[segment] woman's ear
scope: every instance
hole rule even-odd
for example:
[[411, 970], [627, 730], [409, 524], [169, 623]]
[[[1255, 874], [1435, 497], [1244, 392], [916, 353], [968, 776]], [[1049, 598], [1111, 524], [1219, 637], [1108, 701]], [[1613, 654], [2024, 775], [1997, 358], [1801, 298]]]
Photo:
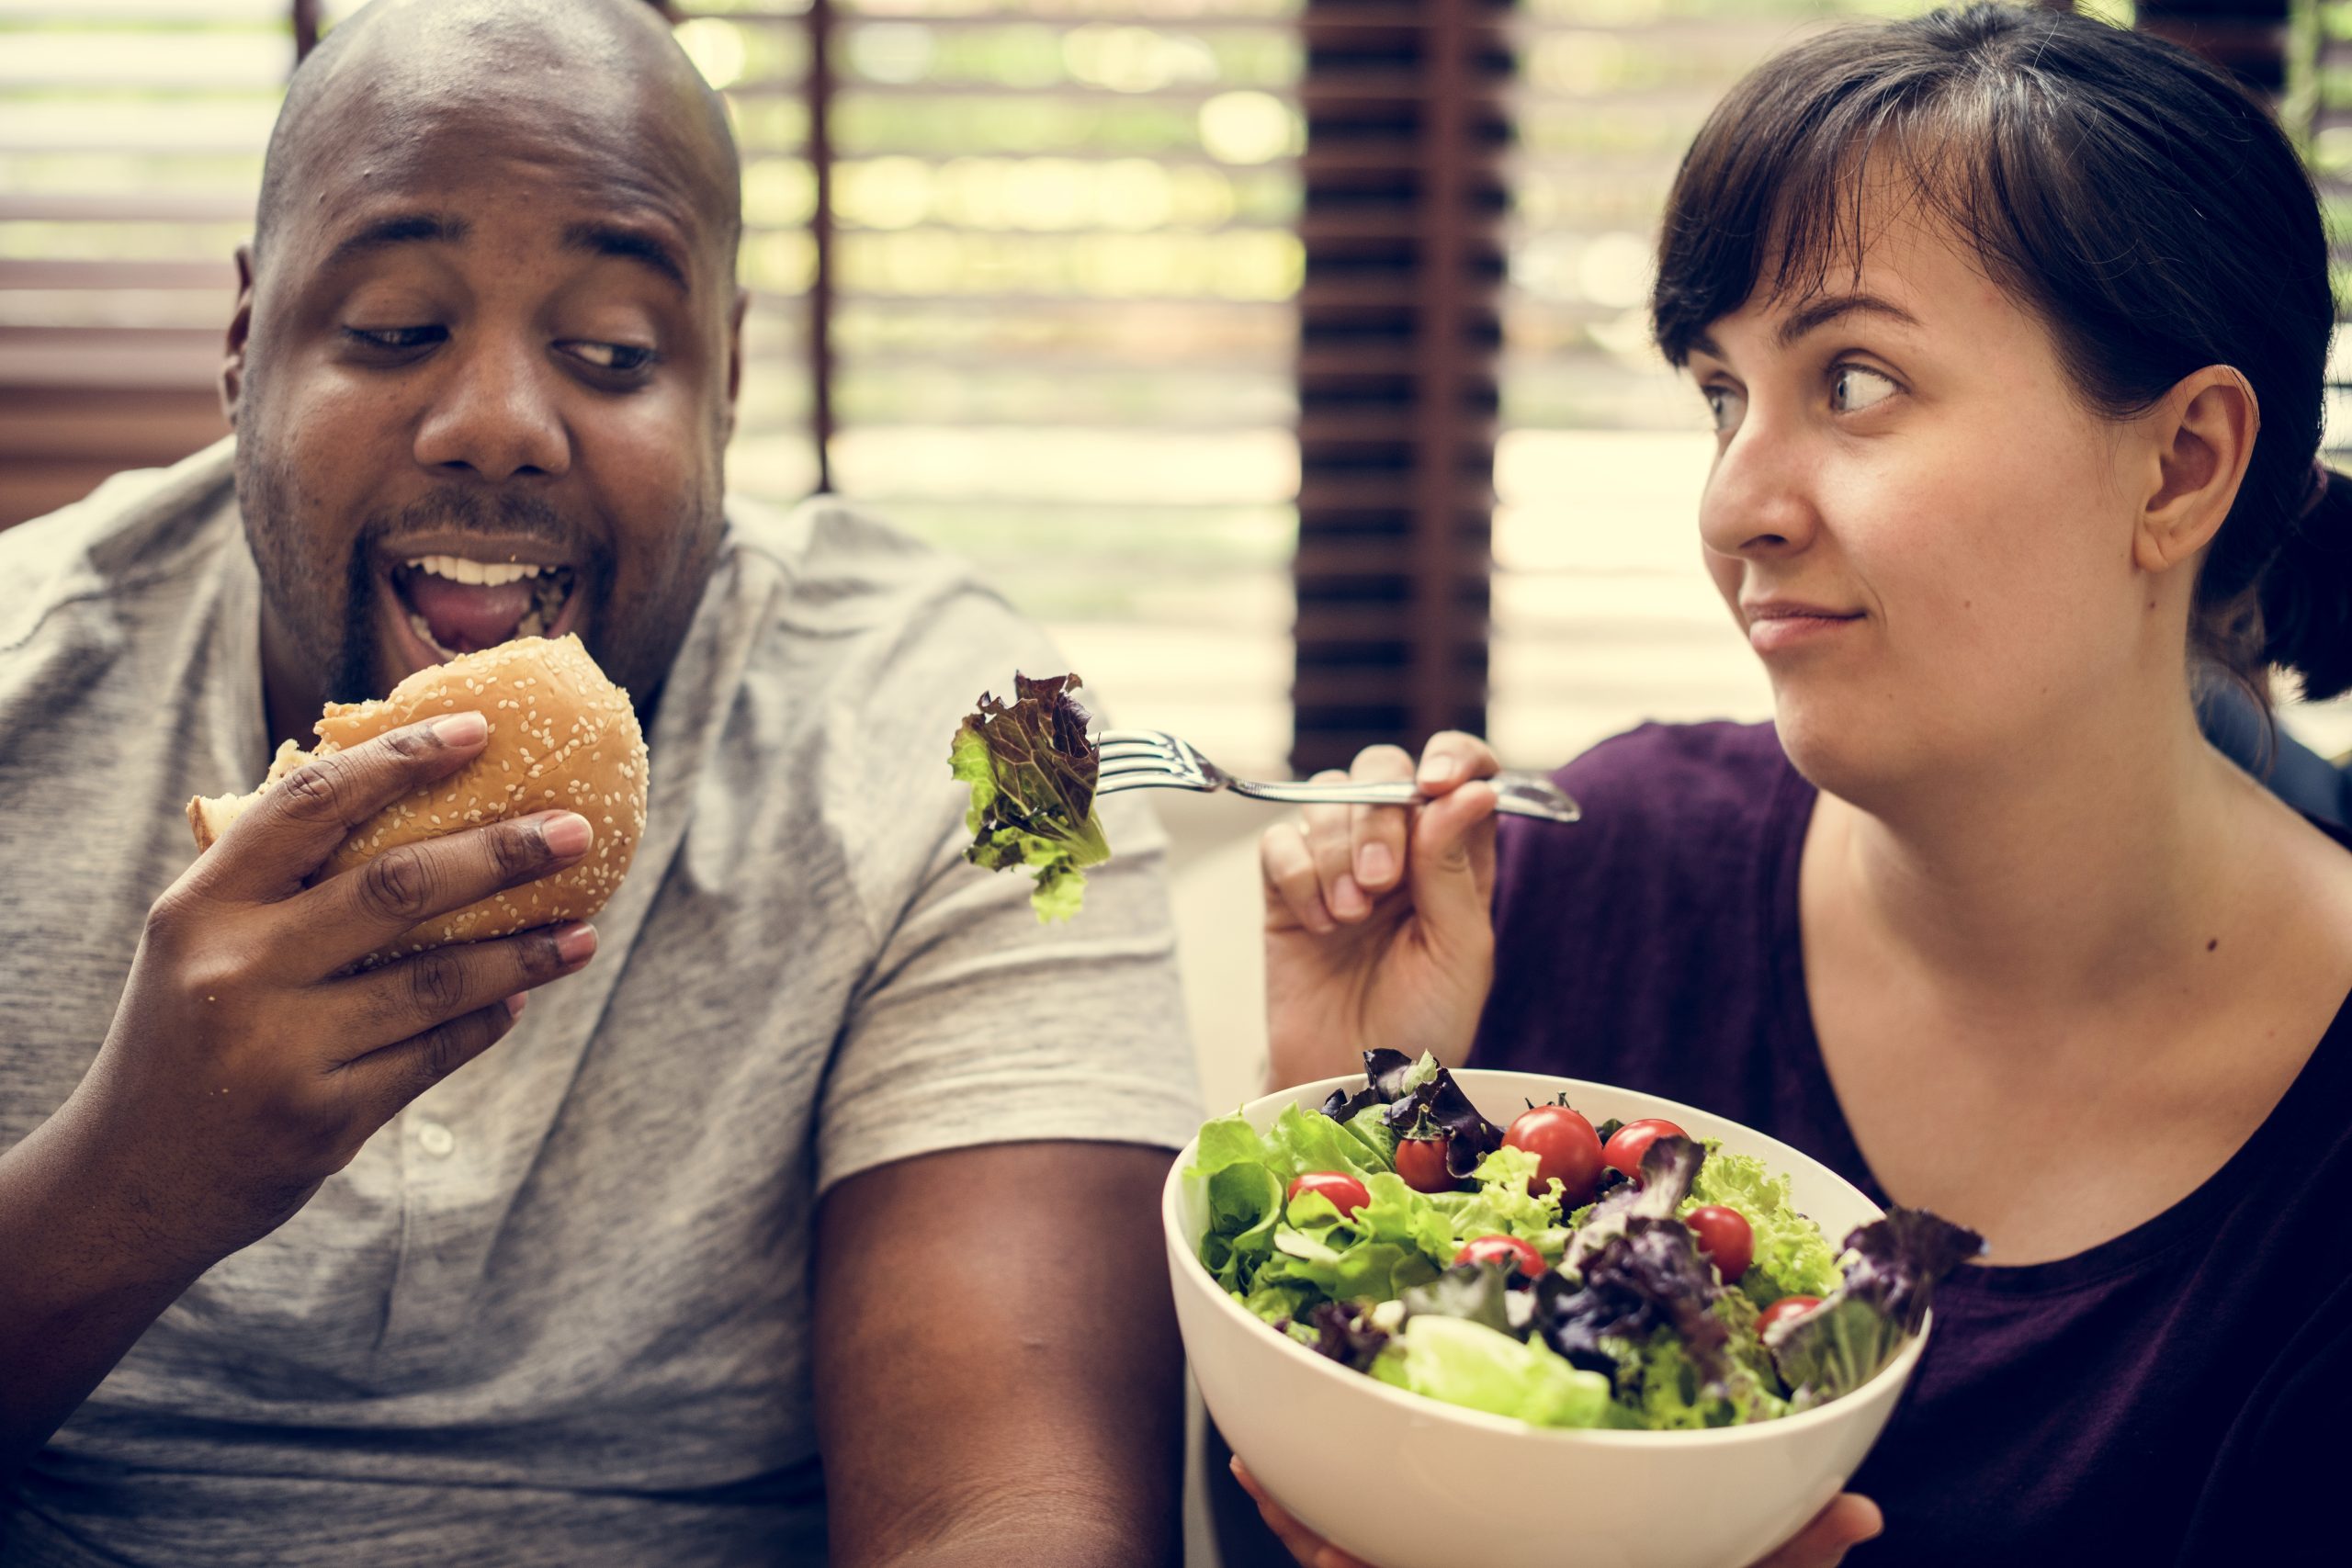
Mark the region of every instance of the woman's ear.
[[2152, 485], [2143, 497], [2134, 537], [2134, 562], [2141, 570], [2157, 574], [2196, 558], [2229, 516], [2243, 480], [2259, 427], [2259, 405], [2249, 381], [2233, 367], [2210, 366], [2184, 378], [2143, 418], [2150, 445]]

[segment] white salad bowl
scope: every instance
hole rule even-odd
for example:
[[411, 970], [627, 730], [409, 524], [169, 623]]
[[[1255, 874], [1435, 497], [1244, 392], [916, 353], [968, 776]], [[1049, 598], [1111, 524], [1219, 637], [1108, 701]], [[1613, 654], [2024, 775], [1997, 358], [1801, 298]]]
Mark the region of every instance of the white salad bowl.
[[[1343, 1367], [1269, 1327], [1227, 1294], [1197, 1259], [1207, 1216], [1199, 1181], [1187, 1179], [1198, 1142], [1180, 1154], [1163, 1192], [1164, 1225], [1182, 1344], [1207, 1409], [1231, 1447], [1272, 1496], [1317, 1534], [1379, 1568], [1745, 1568], [1786, 1541], [1839, 1492], [1889, 1418], [1932, 1327], [1932, 1315], [1888, 1367], [1857, 1391], [1805, 1413], [1744, 1427], [1671, 1432], [1544, 1429], [1414, 1394]], [[1593, 1122], [1661, 1117], [1789, 1178], [1795, 1207], [1814, 1219], [1833, 1246], [1883, 1211], [1832, 1170], [1784, 1144], [1690, 1106], [1622, 1089], [1547, 1075], [1464, 1069], [1453, 1075], [1474, 1103], [1497, 1124], [1560, 1093]], [[1241, 1113], [1261, 1133], [1288, 1104], [1316, 1109], [1334, 1088], [1361, 1089], [1362, 1075], [1317, 1082], [1254, 1100]]]

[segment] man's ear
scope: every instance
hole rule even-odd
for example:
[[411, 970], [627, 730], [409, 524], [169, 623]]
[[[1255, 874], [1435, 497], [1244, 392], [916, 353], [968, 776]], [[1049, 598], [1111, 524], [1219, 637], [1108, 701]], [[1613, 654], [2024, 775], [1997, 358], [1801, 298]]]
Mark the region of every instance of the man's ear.
[[2143, 429], [2151, 442], [2152, 484], [2143, 500], [2134, 536], [2134, 562], [2141, 570], [2159, 574], [2195, 558], [2223, 525], [2239, 492], [2259, 428], [2258, 402], [2250, 383], [2233, 367], [2209, 366], [2182, 379], [2143, 419]]
[[254, 269], [251, 242], [238, 245], [234, 258], [238, 275], [238, 294], [225, 340], [225, 356], [220, 378], [223, 411], [232, 430], [237, 424], [244, 383], [245, 357], [251, 327], [254, 289]]
[[730, 442], [735, 429], [743, 363], [742, 333], [751, 297], [748, 291], [739, 288], [730, 310], [727, 338], [728, 366], [725, 390], [725, 440]]

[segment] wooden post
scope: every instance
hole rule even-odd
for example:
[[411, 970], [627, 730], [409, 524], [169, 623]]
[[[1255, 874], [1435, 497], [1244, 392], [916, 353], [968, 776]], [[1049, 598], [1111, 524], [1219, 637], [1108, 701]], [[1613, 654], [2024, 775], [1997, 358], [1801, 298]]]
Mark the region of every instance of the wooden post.
[[808, 303], [808, 360], [810, 381], [810, 434], [815, 450], [819, 492], [832, 490], [830, 446], [834, 432], [832, 385], [834, 364], [832, 344], [834, 222], [832, 198], [832, 157], [830, 119], [835, 86], [831, 48], [834, 13], [831, 0], [809, 0], [807, 17], [808, 59], [806, 89], [808, 156], [813, 175], [814, 205], [810, 228], [815, 260]]
[[1307, 60], [1300, 94], [1308, 121], [1300, 231], [1306, 259], [1297, 373], [1301, 469], [1293, 765], [1301, 773], [1343, 764], [1363, 746], [1387, 740], [1413, 747], [1442, 728], [1484, 728], [1504, 197], [1501, 163], [1510, 137], [1505, 105], [1512, 70], [1507, 0], [1310, 0], [1300, 19]]

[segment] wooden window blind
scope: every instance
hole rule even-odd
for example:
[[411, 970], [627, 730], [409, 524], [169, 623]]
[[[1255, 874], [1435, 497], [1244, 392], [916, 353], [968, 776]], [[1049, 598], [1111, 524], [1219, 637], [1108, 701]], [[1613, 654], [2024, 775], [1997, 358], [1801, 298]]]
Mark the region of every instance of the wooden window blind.
[[295, 51], [287, 0], [0, 0], [0, 526], [68, 502], [119, 468], [173, 461], [225, 431], [214, 387], [234, 285], [232, 249], [249, 231], [262, 148]]
[[[1279, 768], [1288, 744], [1290, 580], [1296, 488], [1294, 301], [1299, 276], [1296, 0], [710, 0], [664, 6], [687, 52], [728, 96], [743, 152], [750, 358], [731, 476], [740, 490], [789, 502], [825, 483], [967, 555], [1054, 633], [1090, 681], [1238, 766]], [[234, 281], [227, 256], [248, 230], [266, 134], [299, 47], [356, 8], [342, 0], [0, 0], [0, 525], [62, 504], [119, 468], [172, 461], [222, 431], [213, 385]]]

